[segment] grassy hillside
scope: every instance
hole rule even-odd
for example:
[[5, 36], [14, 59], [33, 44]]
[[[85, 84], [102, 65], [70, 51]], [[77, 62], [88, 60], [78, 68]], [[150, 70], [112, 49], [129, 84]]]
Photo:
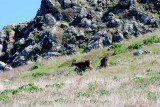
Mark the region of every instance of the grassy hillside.
[[[120, 107], [143, 106], [143, 107], [150, 106], [160, 106], [160, 43], [154, 43], [149, 45], [143, 44], [143, 40], [150, 38], [154, 36], [160, 37], [160, 31], [155, 31], [157, 32], [147, 34], [135, 39], [123, 41], [121, 49], [123, 53], [115, 55], [111, 55], [111, 63], [110, 67], [99, 69], [100, 60], [106, 52], [113, 53], [117, 49], [112, 49], [108, 52], [108, 48], [98, 49], [87, 53], [70, 56], [66, 56], [54, 58], [49, 60], [44, 60], [41, 62], [17, 68], [12, 71], [10, 71], [0, 74], [0, 103], [4, 106], [11, 106], [15, 107], [20, 106], [57, 106], [55, 107], [63, 106], [67, 107], [76, 106], [116, 106]], [[79, 61], [85, 59], [92, 59], [95, 70], [91, 71], [87, 71], [81, 76], [77, 75], [74, 71], [75, 67], [71, 67], [71, 63], [73, 59], [77, 59]], [[129, 46], [133, 48], [138, 48], [140, 47], [134, 44], [141, 44], [142, 43], [143, 47], [139, 50], [148, 50], [152, 51], [152, 53], [139, 56], [134, 56], [133, 53], [138, 49], [127, 49]]]

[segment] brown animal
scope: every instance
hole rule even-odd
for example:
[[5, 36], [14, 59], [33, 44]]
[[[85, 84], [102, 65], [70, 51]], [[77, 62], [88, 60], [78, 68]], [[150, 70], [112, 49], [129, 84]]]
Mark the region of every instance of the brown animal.
[[107, 53], [108, 54], [104, 56], [101, 60], [101, 62], [100, 67], [104, 67], [109, 66], [110, 62], [109, 59], [109, 54]]
[[75, 60], [74, 61], [73, 59], [72, 66], [75, 65], [76, 66], [75, 70], [78, 72], [76, 73], [82, 75], [82, 71], [86, 72], [84, 71], [89, 68], [91, 70], [93, 70], [92, 61], [90, 60], [86, 60], [78, 62]]

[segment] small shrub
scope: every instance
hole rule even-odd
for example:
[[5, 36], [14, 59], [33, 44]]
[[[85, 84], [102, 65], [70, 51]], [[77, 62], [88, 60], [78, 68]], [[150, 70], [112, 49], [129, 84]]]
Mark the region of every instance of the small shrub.
[[76, 74], [76, 72], [74, 71], [68, 71], [66, 75], [68, 76], [72, 74]]
[[13, 90], [15, 89], [10, 89], [8, 90], [9, 89], [5, 90], [2, 92], [0, 93], [3, 95], [7, 95], [9, 93], [16, 94], [20, 92], [20, 90], [19, 89]]
[[55, 102], [62, 102], [66, 101], [62, 98], [58, 98], [60, 99], [56, 99]]
[[152, 37], [144, 40], [143, 39], [143, 43], [147, 45], [152, 45], [154, 43], [159, 43], [160, 42], [160, 38], [155, 36]]
[[118, 4], [118, 0], [113, 0], [110, 4], [111, 7], [113, 7], [117, 5]]
[[138, 42], [136, 43], [130, 44], [128, 47], [128, 49], [138, 49], [142, 47], [143, 45], [143, 43]]
[[95, 86], [91, 81], [89, 84], [88, 82], [88, 87], [90, 91], [96, 90], [95, 89], [96, 87]]
[[57, 12], [61, 10], [62, 10], [62, 8], [60, 4], [57, 5], [52, 8], [52, 11], [56, 13]]
[[38, 88], [40, 87], [36, 86], [32, 83], [29, 83], [31, 84], [21, 86], [20, 88], [19, 86], [19, 90], [29, 92], [35, 92], [42, 91], [42, 88]]
[[34, 66], [30, 68], [31, 71], [37, 69], [42, 66], [43, 66], [43, 64], [38, 62], [35, 62]]
[[152, 69], [147, 69], [146, 72], [152, 72]]
[[91, 95], [89, 93], [85, 92], [79, 92], [77, 95], [77, 97], [90, 97]]
[[72, 21], [72, 20], [74, 16], [74, 10], [71, 8], [67, 8], [69, 9], [62, 10], [62, 14], [65, 21], [69, 22]]
[[90, 103], [97, 103], [97, 100], [96, 99], [92, 99], [91, 98]]
[[59, 84], [47, 85], [45, 86], [47, 87], [51, 87], [62, 88], [63, 85], [64, 87], [65, 83], [59, 83]]
[[47, 75], [47, 73], [45, 72], [35, 72], [37, 73], [33, 73], [32, 75], [35, 79], [36, 78], [42, 77]]
[[18, 51], [19, 50], [20, 52], [21, 47], [19, 41], [15, 42], [15, 45]]
[[122, 44], [118, 43], [112, 43], [114, 44], [110, 47], [111, 49], [122, 48]]
[[151, 91], [147, 93], [147, 98], [150, 100], [152, 100], [156, 101], [157, 99], [156, 93], [155, 92], [151, 92]]
[[113, 66], [118, 64], [118, 63], [112, 60], [110, 60], [110, 66]]
[[81, 44], [79, 49], [78, 52], [83, 53], [84, 52], [86, 47], [87, 47], [88, 43], [89, 42], [83, 42], [85, 43]]
[[124, 48], [116, 48], [114, 51], [113, 55], [116, 55], [126, 52], [126, 49]]
[[119, 77], [115, 76], [114, 75], [113, 80], [118, 80], [118, 78]]
[[102, 95], [110, 95], [110, 92], [106, 90], [99, 90], [95, 92], [99, 94]]
[[147, 79], [143, 77], [136, 77], [136, 82], [138, 83], [142, 83], [146, 81]]
[[5, 102], [10, 100], [10, 97], [9, 97], [5, 95], [1, 95], [0, 93], [0, 99], [1, 101], [5, 101]]

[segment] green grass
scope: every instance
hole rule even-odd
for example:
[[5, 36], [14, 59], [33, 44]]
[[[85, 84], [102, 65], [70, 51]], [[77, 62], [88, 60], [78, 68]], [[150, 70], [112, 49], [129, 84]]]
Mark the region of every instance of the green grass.
[[[35, 63], [31, 68], [29, 64], [27, 68], [15, 68], [15, 72], [6, 72], [0, 75], [0, 102], [2, 106], [61, 106], [76, 106], [77, 104], [81, 106], [93, 105], [98, 106], [112, 106], [114, 103], [116, 107], [117, 106], [139, 106], [137, 105], [146, 106], [157, 106], [159, 103], [160, 97], [159, 99], [160, 93], [159, 87], [160, 81], [160, 70], [159, 66], [160, 60], [160, 56], [159, 52], [160, 48], [158, 43], [159, 31], [144, 35], [138, 38], [130, 40], [125, 41], [120, 44], [117, 43], [113, 45], [111, 49], [106, 48], [94, 50], [88, 53], [79, 54], [70, 56], [63, 56], [40, 62]], [[71, 64], [73, 59], [77, 59], [77, 61], [88, 59], [92, 60], [95, 70], [90, 71], [89, 69], [81, 76], [77, 75], [75, 71], [74, 73], [75, 66], [72, 67]], [[140, 50], [148, 50], [152, 51], [152, 53], [139, 56], [138, 57], [133, 55], [133, 52], [136, 51], [137, 43], [142, 43], [144, 40], [147, 41], [143, 48]], [[115, 55], [110, 55], [110, 66], [105, 68], [97, 68], [100, 64], [101, 58], [107, 53], [117, 52]], [[132, 44], [134, 44], [132, 50], [127, 49]], [[152, 45], [146, 45], [151, 42], [154, 41]], [[4, 82], [5, 79], [9, 79], [9, 82]], [[38, 78], [44, 76], [46, 78]], [[117, 103], [115, 103], [115, 99]]]
[[36, 78], [42, 77], [47, 75], [47, 73], [45, 72], [35, 72], [37, 73], [33, 73], [32, 75], [35, 79]]
[[31, 71], [39, 68], [42, 66], [43, 66], [43, 64], [38, 62], [35, 62], [34, 66], [30, 68]]

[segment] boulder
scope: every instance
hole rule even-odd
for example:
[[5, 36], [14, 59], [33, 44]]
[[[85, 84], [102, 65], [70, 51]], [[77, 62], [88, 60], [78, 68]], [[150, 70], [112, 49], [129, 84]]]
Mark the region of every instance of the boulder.
[[120, 26], [121, 22], [121, 20], [119, 19], [114, 19], [107, 22], [107, 24], [108, 27], [112, 27], [111, 28]]
[[111, 41], [115, 42], [119, 42], [123, 40], [124, 38], [122, 33], [118, 32], [116, 32], [113, 36], [113, 40]]
[[60, 56], [60, 53], [56, 52], [46, 52], [45, 54], [44, 52], [44, 56], [43, 54], [44, 58], [46, 58], [47, 59], [52, 57], [56, 57]]
[[87, 16], [88, 12], [86, 8], [84, 6], [80, 11], [80, 13], [78, 15], [79, 18], [85, 18]]
[[148, 50], [145, 50], [144, 53], [146, 54], [150, 54], [152, 52]]
[[85, 52], [88, 52], [94, 49], [98, 48], [102, 48], [103, 46], [103, 39], [101, 38], [96, 38], [90, 42], [87, 46], [85, 50]]
[[144, 52], [141, 50], [139, 50], [133, 53], [135, 56], [139, 56], [143, 54]]
[[45, 15], [45, 20], [48, 25], [54, 25], [56, 22], [56, 20], [50, 13]]
[[91, 27], [92, 23], [92, 21], [90, 19], [84, 18], [81, 20], [82, 27]]
[[71, 7], [71, 3], [73, 3], [69, 0], [64, 0], [64, 7], [67, 8]]
[[130, 6], [130, 4], [131, 0], [120, 0], [119, 3], [122, 7], [126, 7]]
[[12, 67], [11, 66], [4, 63], [5, 62], [0, 61], [0, 73], [5, 71], [12, 70]]
[[25, 60], [25, 56], [17, 55], [19, 56], [16, 56], [12, 62], [12, 66], [14, 67], [23, 66], [21, 65], [26, 65], [27, 63], [26, 58]]

